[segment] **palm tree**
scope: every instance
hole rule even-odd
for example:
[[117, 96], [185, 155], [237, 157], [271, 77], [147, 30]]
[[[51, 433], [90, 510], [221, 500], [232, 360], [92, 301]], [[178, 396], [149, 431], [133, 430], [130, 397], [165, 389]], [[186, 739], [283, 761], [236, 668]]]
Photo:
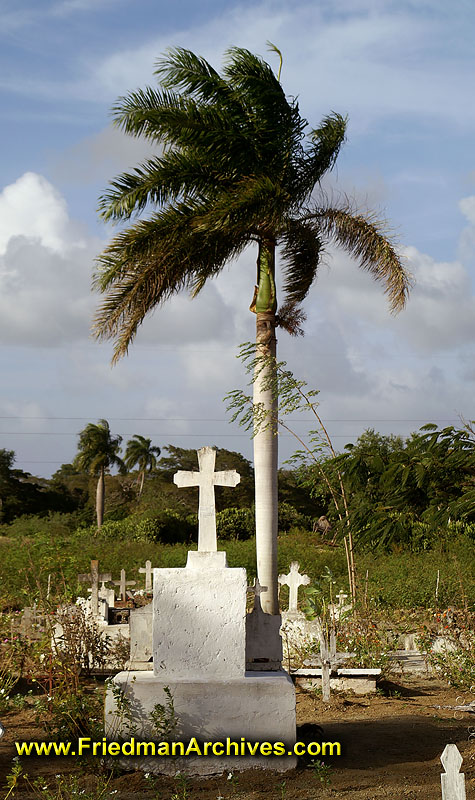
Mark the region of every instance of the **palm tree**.
[[[106, 297], [96, 316], [94, 330], [97, 339], [115, 338], [114, 361], [125, 355], [147, 313], [181, 290], [190, 289], [193, 296], [251, 243], [257, 245], [257, 280], [250, 309], [256, 314], [257, 355], [275, 356], [277, 324], [293, 332], [298, 328], [300, 306], [314, 281], [325, 246], [332, 242], [343, 246], [385, 289], [393, 312], [404, 306], [409, 286], [408, 278], [395, 249], [374, 217], [353, 212], [347, 201], [332, 206], [318, 190], [324, 173], [333, 167], [345, 137], [346, 120], [335, 112], [324, 118], [319, 127], [305, 131], [308, 124], [300, 115], [297, 100], [285, 96], [279, 77], [265, 61], [243, 48], [230, 48], [221, 76], [206, 60], [185, 49], [175, 49], [157, 63], [156, 74], [162, 87], [137, 90], [120, 99], [114, 109], [114, 123], [127, 134], [147, 139], [157, 146], [157, 155], [130, 172], [117, 177], [100, 200], [100, 214], [104, 220], [125, 220], [148, 209], [150, 213], [117, 234], [101, 255], [93, 284]], [[263, 610], [277, 614], [277, 439], [275, 427], [260, 431], [254, 440], [256, 499], [256, 544], [259, 582], [267, 589], [261, 596]], [[265, 369], [254, 380], [254, 401], [272, 411], [275, 403]], [[278, 315], [275, 279], [276, 247], [280, 246], [284, 300]]]
[[146, 470], [151, 471], [155, 469], [157, 465], [157, 459], [161, 451], [158, 446], [152, 446], [151, 439], [135, 434], [132, 439], [128, 441], [126, 448], [124, 461], [127, 468], [131, 471], [137, 463], [139, 470], [139, 498], [142, 494]]
[[97, 424], [89, 423], [79, 434], [78, 453], [74, 460], [74, 465], [80, 469], [98, 477], [96, 493], [96, 508], [97, 528], [101, 529], [104, 513], [105, 491], [105, 472], [114, 466], [118, 467], [120, 472], [124, 472], [125, 466], [119, 455], [122, 436], [111, 434], [108, 420], [100, 419]]

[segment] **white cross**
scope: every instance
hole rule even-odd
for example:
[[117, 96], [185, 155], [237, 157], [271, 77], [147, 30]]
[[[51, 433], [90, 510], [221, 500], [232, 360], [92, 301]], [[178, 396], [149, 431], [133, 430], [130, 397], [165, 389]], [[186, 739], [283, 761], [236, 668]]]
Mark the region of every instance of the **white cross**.
[[303, 585], [307, 585], [311, 582], [309, 576], [300, 574], [299, 571], [300, 566], [298, 562], [292, 562], [290, 566], [290, 572], [286, 575], [281, 575], [277, 578], [280, 585], [287, 585], [289, 588], [289, 604], [288, 611], [291, 613], [297, 613], [298, 591], [299, 586]]
[[214, 472], [216, 452], [212, 447], [204, 447], [197, 451], [200, 472], [190, 471], [178, 471], [174, 476], [174, 483], [179, 487], [186, 487], [199, 486], [198, 539], [198, 552], [217, 552], [217, 547], [214, 485], [234, 487], [240, 482], [240, 475], [234, 470]]
[[100, 581], [103, 586], [105, 582], [111, 580], [111, 574], [109, 573], [99, 574], [98, 560], [91, 560], [91, 569], [90, 574], [78, 574], [78, 582], [91, 582], [91, 610], [93, 615], [97, 616], [99, 612], [99, 599], [98, 595], [99, 587], [98, 585]]
[[145, 592], [152, 592], [153, 582], [153, 574], [152, 570], [151, 561], [147, 560], [145, 563], [145, 567], [139, 568], [138, 572], [144, 574], [145, 574]]
[[120, 593], [121, 600], [126, 601], [126, 586], [131, 585], [131, 586], [136, 584], [136, 581], [126, 581], [126, 576], [125, 569], [122, 569], [120, 575], [121, 576], [119, 581], [113, 581], [114, 585], [118, 585]]
[[265, 591], [267, 591], [267, 587], [263, 587], [256, 576], [255, 581], [253, 586], [248, 586], [247, 589], [248, 592], [252, 592], [254, 595], [254, 601], [253, 608], [259, 610], [261, 609], [260, 595]]
[[340, 590], [340, 594], [336, 595], [336, 600], [337, 598], [340, 607], [344, 606], [345, 604], [345, 599], [346, 601], [348, 597], [349, 596], [342, 591], [344, 590]]

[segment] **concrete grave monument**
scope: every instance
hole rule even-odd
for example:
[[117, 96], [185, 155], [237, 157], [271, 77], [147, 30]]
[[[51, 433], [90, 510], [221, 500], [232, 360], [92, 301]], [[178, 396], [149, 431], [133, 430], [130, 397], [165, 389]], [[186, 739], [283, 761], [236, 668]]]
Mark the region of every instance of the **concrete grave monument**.
[[298, 591], [301, 586], [306, 586], [310, 584], [310, 576], [300, 573], [300, 564], [292, 561], [288, 574], [282, 574], [278, 576], [279, 586], [289, 586], [289, 598], [288, 609], [282, 612], [282, 623], [281, 632], [283, 644], [283, 654], [286, 661], [295, 660], [304, 649], [320, 639], [321, 627], [318, 619], [307, 620], [303, 612], [298, 610]]
[[[112, 580], [112, 573], [99, 573], [99, 560], [91, 560], [90, 573], [78, 574], [78, 583], [92, 583], [88, 590], [89, 598], [79, 597], [75, 606], [64, 606], [61, 613], [70, 619], [59, 620], [53, 625], [52, 634], [53, 647], [59, 650], [63, 648], [68, 625], [76, 619], [79, 626], [80, 618], [76, 615], [81, 614], [80, 608], [85, 616], [85, 621], [89, 628], [101, 637], [107, 650], [109, 646], [113, 648], [121, 640], [128, 643], [129, 635], [129, 624], [111, 624], [110, 620], [109, 609], [113, 609], [115, 604], [115, 596], [114, 589], [106, 587], [106, 583]], [[118, 662], [113, 653], [111, 657], [106, 654], [102, 663], [103, 669], [113, 669]]]
[[332, 616], [333, 620], [338, 621], [341, 616], [346, 614], [352, 610], [352, 605], [347, 603], [346, 602], [348, 598], [348, 594], [344, 593], [341, 588], [339, 593], [335, 598], [338, 602], [329, 605], [329, 610]]
[[[127, 697], [132, 719], [123, 720], [116, 704], [117, 691], [107, 690], [105, 713], [106, 733], [110, 739], [130, 738], [131, 724], [136, 739], [160, 742], [160, 734], [153, 728], [152, 719], [155, 704], [167, 705], [167, 691], [171, 693], [176, 724], [171, 740], [176, 743], [189, 741], [194, 737], [200, 742], [234, 742], [221, 756], [197, 755], [182, 756], [179, 747], [174, 758], [149, 757], [122, 759], [124, 765], [156, 773], [211, 774], [260, 767], [282, 771], [293, 768], [297, 761], [292, 754], [296, 736], [295, 689], [286, 672], [246, 672], [246, 569], [228, 567], [225, 552], [217, 550], [214, 493], [214, 485], [236, 486], [240, 478], [235, 471], [214, 472], [215, 452], [210, 448], [202, 448], [198, 453], [200, 473], [176, 473], [174, 482], [180, 486], [200, 486], [200, 501], [198, 551], [189, 552], [186, 567], [153, 570], [153, 671], [121, 672], [113, 680]], [[239, 749], [244, 739], [250, 742], [284, 742], [287, 756], [241, 755]]]
[[145, 593], [152, 593], [153, 589], [153, 572], [150, 559], [145, 562], [145, 567], [140, 567], [138, 572], [145, 575]]
[[246, 615], [246, 670], [251, 671], [281, 671], [283, 654], [280, 630], [282, 619], [280, 615], [271, 615], [263, 612], [261, 605], [260, 596], [265, 587], [261, 587], [257, 577], [253, 586], [247, 588], [254, 593], [254, 602], [252, 612]]

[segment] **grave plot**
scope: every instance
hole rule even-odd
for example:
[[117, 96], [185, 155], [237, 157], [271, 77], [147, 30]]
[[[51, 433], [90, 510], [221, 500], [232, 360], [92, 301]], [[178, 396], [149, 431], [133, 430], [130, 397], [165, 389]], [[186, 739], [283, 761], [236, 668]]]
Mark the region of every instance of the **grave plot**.
[[[282, 741], [291, 752], [296, 738], [295, 692], [292, 682], [280, 663], [279, 615], [273, 629], [265, 629], [268, 636], [275, 634], [277, 641], [272, 658], [257, 655], [263, 617], [270, 617], [259, 612], [260, 592], [257, 583], [254, 588], [255, 596], [254, 621], [251, 633], [247, 633], [248, 652], [246, 656], [246, 602], [247, 582], [245, 569], [227, 567], [226, 552], [217, 550], [214, 485], [236, 486], [240, 478], [235, 471], [214, 473], [215, 453], [211, 448], [202, 448], [198, 453], [200, 472], [178, 472], [174, 481], [181, 486], [200, 486], [198, 550], [189, 552], [186, 568], [155, 569], [153, 573], [154, 596], [152, 617], [153, 671], [129, 671], [120, 673], [114, 677], [115, 688], [107, 691], [105, 710], [106, 734], [111, 738], [128, 738], [132, 728], [137, 737], [147, 741], [160, 739], [160, 732], [153, 723], [157, 702], [163, 709], [169, 696], [173, 697], [174, 740], [221, 740], [246, 738], [250, 741]], [[151, 772], [164, 772], [205, 775], [223, 771], [260, 767], [280, 771], [292, 769], [296, 764], [295, 756], [277, 757], [226, 755], [217, 759], [210, 756], [180, 758], [180, 750], [174, 761], [145, 757], [139, 760], [123, 759], [124, 764]], [[125, 717], [121, 713], [122, 701], [118, 702], [118, 692], [124, 696], [130, 713]], [[258, 670], [246, 669], [249, 665], [258, 664]]]

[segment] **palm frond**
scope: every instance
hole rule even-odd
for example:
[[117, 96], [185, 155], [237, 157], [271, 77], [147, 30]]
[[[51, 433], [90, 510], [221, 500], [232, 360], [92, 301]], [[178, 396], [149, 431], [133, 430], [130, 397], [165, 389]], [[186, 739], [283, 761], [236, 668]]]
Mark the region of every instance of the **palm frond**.
[[301, 200], [305, 200], [326, 172], [333, 168], [345, 138], [347, 119], [334, 112], [323, 119], [319, 127], [311, 130], [309, 136], [311, 143], [305, 150], [304, 155], [298, 158], [297, 169], [300, 187], [305, 193]]
[[159, 78], [161, 85], [168, 90], [181, 90], [181, 94], [192, 96], [203, 101], [207, 104], [220, 105], [239, 115], [242, 111], [242, 107], [237, 96], [233, 92], [227, 81], [203, 58], [184, 48], [172, 48], [167, 51], [166, 56], [156, 61], [155, 75]]
[[101, 196], [99, 202], [100, 215], [105, 220], [129, 219], [133, 214], [138, 214], [145, 209], [148, 204], [161, 205], [180, 199], [187, 200], [204, 196], [211, 196], [230, 183], [230, 179], [217, 169], [212, 159], [204, 160], [197, 155], [176, 151], [169, 151], [164, 157], [151, 159], [135, 169], [133, 173], [125, 173], [119, 176], [110, 184], [112, 188]]
[[384, 285], [384, 291], [388, 295], [391, 312], [397, 312], [405, 306], [412, 280], [409, 272], [403, 267], [403, 262], [385, 228], [384, 224], [373, 214], [354, 214], [349, 205], [345, 207], [325, 207], [315, 210], [306, 219], [314, 224], [316, 234], [326, 237], [341, 246], [359, 262], [359, 266], [369, 272], [373, 278]]
[[179, 208], [169, 207], [156, 214], [150, 220], [142, 220], [116, 236], [98, 259], [99, 268], [94, 277], [94, 286], [107, 296], [100, 307], [93, 322], [93, 335], [99, 339], [116, 338], [114, 362], [126, 353], [147, 313], [184, 289], [191, 289], [194, 295], [200, 290], [208, 278], [218, 273], [230, 259], [239, 254], [248, 241], [247, 234], [237, 238], [232, 230], [225, 233], [194, 230], [192, 223], [194, 217], [192, 209], [183, 206]]
[[296, 304], [304, 300], [316, 276], [322, 252], [322, 243], [311, 223], [303, 222], [298, 219], [289, 219], [285, 230], [281, 237], [283, 244], [282, 254], [284, 281], [283, 288], [285, 298], [284, 303]]

